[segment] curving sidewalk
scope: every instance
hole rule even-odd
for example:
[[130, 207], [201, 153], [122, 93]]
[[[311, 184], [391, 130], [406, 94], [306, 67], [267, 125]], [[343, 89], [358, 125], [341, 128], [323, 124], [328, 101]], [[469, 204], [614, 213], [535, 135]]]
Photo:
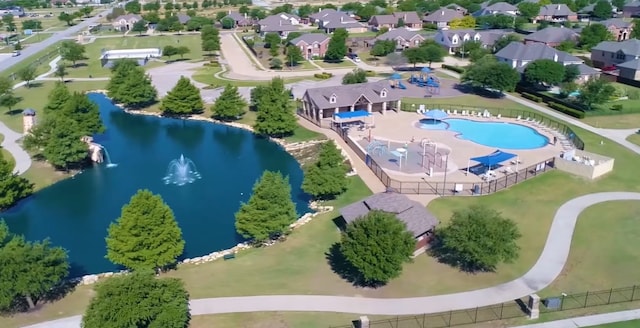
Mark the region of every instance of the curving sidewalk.
[[[492, 287], [466, 292], [425, 297], [386, 299], [312, 295], [275, 295], [197, 299], [190, 302], [191, 315], [197, 315], [248, 312], [281, 311], [330, 312], [381, 315], [403, 315], [432, 313], [486, 306], [510, 301], [537, 292], [552, 283], [562, 271], [569, 254], [574, 229], [579, 215], [587, 208], [598, 203], [621, 200], [640, 200], [640, 193], [624, 192], [605, 192], [590, 194], [575, 198], [565, 203], [556, 211], [545, 246], [537, 262], [526, 274], [516, 280]], [[29, 326], [24, 328], [80, 328], [81, 315]]]
[[7, 127], [3, 122], [0, 122], [0, 133], [5, 137], [1, 145], [1, 146], [9, 152], [14, 157], [15, 163], [14, 173], [19, 174], [24, 174], [28, 170], [32, 163], [32, 161], [29, 154], [16, 142], [24, 136], [16, 132]]

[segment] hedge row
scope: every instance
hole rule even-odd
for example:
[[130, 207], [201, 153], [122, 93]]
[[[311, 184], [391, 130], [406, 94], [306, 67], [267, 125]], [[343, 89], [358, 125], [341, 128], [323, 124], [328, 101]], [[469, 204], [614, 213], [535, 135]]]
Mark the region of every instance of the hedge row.
[[522, 95], [525, 98], [534, 101], [538, 103], [542, 102], [544, 100], [540, 97], [536, 96], [529, 93], [523, 92]]
[[447, 69], [458, 73], [462, 73], [466, 70], [464, 68], [456, 66], [453, 66], [444, 64], [443, 63], [442, 68]]
[[548, 105], [551, 108], [563, 113], [574, 117], [579, 119], [583, 119], [585, 116], [585, 112], [568, 107], [558, 103], [553, 102], [549, 102]]
[[333, 75], [332, 73], [326, 72], [321, 72], [323, 73], [318, 73], [314, 74], [314, 77], [320, 79], [328, 79], [332, 77]]

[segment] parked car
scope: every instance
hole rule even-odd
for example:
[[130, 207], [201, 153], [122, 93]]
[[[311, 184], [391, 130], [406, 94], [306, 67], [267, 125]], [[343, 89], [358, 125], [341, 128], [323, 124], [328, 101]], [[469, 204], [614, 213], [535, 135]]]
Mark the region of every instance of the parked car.
[[13, 50], [12, 57], [16, 57], [21, 55], [20, 51], [16, 51], [18, 50], [14, 51]]
[[615, 65], [611, 65], [609, 66], [604, 67], [603, 66], [602, 71], [606, 72], [613, 71], [617, 70], [617, 67]]

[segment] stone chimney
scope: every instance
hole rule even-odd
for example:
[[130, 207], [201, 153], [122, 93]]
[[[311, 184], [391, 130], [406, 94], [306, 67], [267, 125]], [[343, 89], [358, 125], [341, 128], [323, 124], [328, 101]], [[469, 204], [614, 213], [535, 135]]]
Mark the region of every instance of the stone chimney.
[[32, 108], [31, 110], [30, 108], [23, 111], [23, 134], [25, 135], [29, 134], [30, 131], [36, 123], [36, 113]]
[[340, 18], [340, 22], [343, 23], [344, 22], [344, 18], [342, 15]]
[[443, 16], [444, 16], [445, 13], [443, 9], [441, 12], [442, 17]]
[[561, 6], [561, 4], [558, 4], [557, 6], [557, 10], [560, 10]]

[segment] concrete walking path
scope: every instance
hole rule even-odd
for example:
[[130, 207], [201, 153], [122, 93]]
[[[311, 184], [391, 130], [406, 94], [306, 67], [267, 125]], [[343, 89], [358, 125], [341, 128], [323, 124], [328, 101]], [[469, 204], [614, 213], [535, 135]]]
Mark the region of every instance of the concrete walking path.
[[[633, 200], [640, 201], [640, 193], [622, 192], [606, 192], [591, 194], [575, 198], [562, 205], [556, 212], [542, 253], [535, 265], [523, 276], [510, 282], [488, 288], [458, 293], [425, 297], [401, 298], [371, 298], [313, 295], [274, 295], [213, 298], [190, 300], [191, 315], [197, 315], [248, 312], [281, 311], [322, 312], [331, 312], [378, 315], [406, 315], [441, 312], [487, 306], [511, 301], [539, 291], [553, 282], [561, 272], [569, 255], [572, 237], [578, 216], [588, 207], [603, 202], [623, 200]], [[79, 328], [81, 319], [80, 315], [31, 326], [28, 328]]]
[[1, 146], [11, 154], [15, 161], [14, 173], [19, 174], [23, 174], [31, 167], [32, 161], [28, 153], [18, 144], [18, 140], [22, 138], [23, 135], [14, 131], [9, 128], [2, 122], [0, 122], [0, 132], [4, 137]]
[[521, 326], [512, 328], [573, 328], [588, 327], [606, 324], [640, 319], [640, 309], [631, 310], [592, 315], [579, 317], [542, 323]]

